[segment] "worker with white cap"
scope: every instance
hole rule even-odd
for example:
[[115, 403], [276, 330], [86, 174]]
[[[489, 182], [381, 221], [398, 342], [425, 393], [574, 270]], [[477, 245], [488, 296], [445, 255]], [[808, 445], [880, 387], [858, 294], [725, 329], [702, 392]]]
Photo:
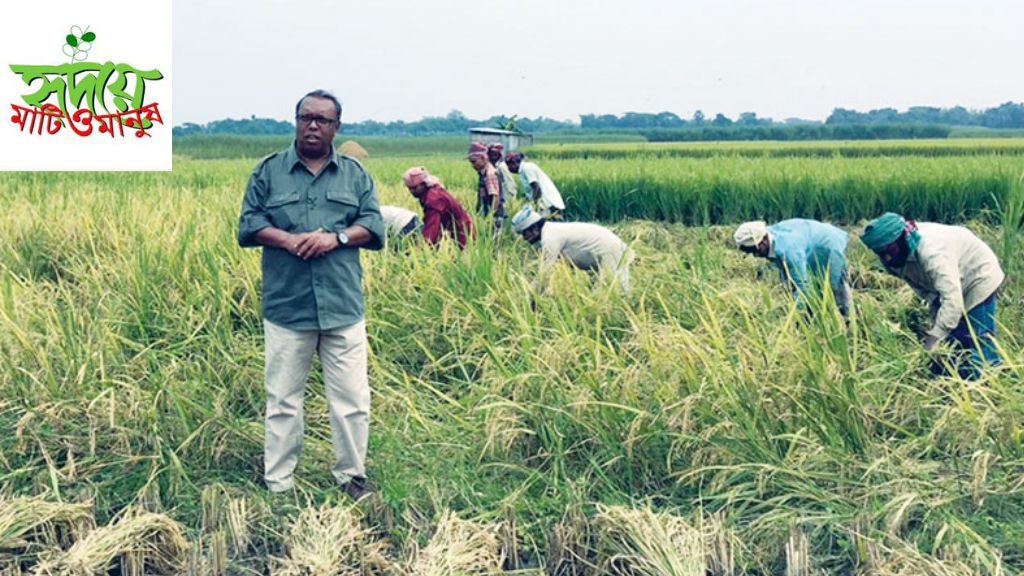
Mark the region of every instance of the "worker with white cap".
[[807, 290], [815, 284], [821, 286], [827, 280], [833, 294], [837, 307], [844, 318], [848, 317], [851, 303], [851, 295], [845, 255], [848, 237], [846, 232], [832, 225], [808, 219], [787, 219], [770, 226], [763, 221], [747, 222], [738, 227], [733, 236], [738, 250], [771, 260], [776, 265], [783, 281], [792, 287], [794, 297], [799, 308], [806, 309]]
[[597, 273], [614, 279], [625, 293], [630, 290], [629, 266], [635, 255], [631, 249], [616, 234], [604, 227], [596, 224], [575, 222], [550, 222], [529, 206], [525, 206], [512, 219], [513, 229], [532, 245], [540, 245], [542, 252], [541, 282], [549, 274], [560, 257], [564, 258], [577, 268]]
[[418, 215], [414, 212], [403, 207], [387, 205], [381, 205], [380, 208], [381, 215], [384, 222], [386, 235], [393, 238], [403, 238], [419, 228], [420, 224]]

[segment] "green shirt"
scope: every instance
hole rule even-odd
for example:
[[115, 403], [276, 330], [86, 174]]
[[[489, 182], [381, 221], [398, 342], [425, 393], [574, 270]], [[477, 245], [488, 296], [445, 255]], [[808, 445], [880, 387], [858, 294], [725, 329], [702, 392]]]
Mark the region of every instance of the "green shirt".
[[[373, 181], [356, 160], [333, 152], [318, 174], [312, 174], [301, 161], [293, 146], [260, 160], [250, 177], [243, 199], [239, 221], [238, 242], [243, 247], [257, 246], [254, 236], [262, 228], [273, 227], [292, 233], [312, 232], [318, 228], [337, 233], [355, 224], [370, 230], [372, 238], [365, 248], [376, 250], [381, 248], [384, 229]], [[358, 249], [341, 246], [317, 258], [303, 260], [282, 249], [263, 245], [262, 260], [262, 310], [264, 319], [293, 330], [329, 330], [354, 324], [363, 319], [362, 274]]]

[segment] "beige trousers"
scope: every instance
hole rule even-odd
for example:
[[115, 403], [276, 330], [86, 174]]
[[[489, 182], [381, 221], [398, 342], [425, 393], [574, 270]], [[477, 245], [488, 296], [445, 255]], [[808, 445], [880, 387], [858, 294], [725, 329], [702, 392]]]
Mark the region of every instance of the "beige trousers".
[[265, 352], [265, 385], [267, 397], [265, 424], [265, 481], [268, 489], [275, 492], [287, 490], [293, 487], [293, 474], [301, 452], [304, 432], [303, 408], [305, 387], [314, 352], [319, 354], [322, 366], [334, 451], [333, 475], [340, 484], [346, 483], [354, 476], [365, 476], [365, 463], [368, 441], [370, 395], [367, 372], [367, 349], [365, 321], [341, 328], [327, 331], [294, 331], [264, 320]]

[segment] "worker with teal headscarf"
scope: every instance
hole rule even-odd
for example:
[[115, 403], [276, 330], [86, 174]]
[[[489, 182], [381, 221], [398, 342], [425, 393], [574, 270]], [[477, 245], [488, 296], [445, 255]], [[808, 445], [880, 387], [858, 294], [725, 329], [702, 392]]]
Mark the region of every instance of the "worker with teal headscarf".
[[826, 279], [831, 288], [837, 307], [844, 318], [848, 316], [851, 304], [851, 292], [848, 277], [845, 253], [849, 235], [844, 231], [829, 224], [807, 219], [787, 219], [770, 226], [762, 221], [747, 222], [738, 227], [734, 234], [734, 240], [739, 250], [771, 260], [778, 269], [782, 280], [791, 286], [798, 308], [806, 310], [807, 291], [813, 284], [822, 285]]
[[861, 236], [862, 242], [876, 253], [889, 273], [903, 279], [921, 296], [929, 302], [933, 322], [924, 339], [924, 348], [932, 351], [941, 341], [947, 341], [962, 349], [971, 351], [972, 364], [958, 368], [963, 377], [976, 377], [981, 364], [999, 364], [1000, 356], [994, 341], [996, 330], [996, 293], [1006, 277], [992, 249], [965, 227], [924, 222], [916, 223], [890, 211], [868, 223]]

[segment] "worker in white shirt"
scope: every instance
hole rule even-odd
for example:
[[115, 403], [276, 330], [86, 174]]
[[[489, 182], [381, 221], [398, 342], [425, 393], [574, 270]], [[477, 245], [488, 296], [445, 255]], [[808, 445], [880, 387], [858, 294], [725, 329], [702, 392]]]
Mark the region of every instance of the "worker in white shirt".
[[908, 220], [897, 214], [889, 212], [868, 223], [861, 236], [862, 241], [876, 253], [889, 273], [905, 280], [918, 294], [929, 302], [933, 324], [926, 334], [923, 345], [929, 351], [944, 340], [971, 352], [972, 363], [957, 367], [961, 376], [974, 378], [982, 364], [999, 364], [1000, 356], [993, 339], [996, 332], [996, 293], [1006, 277], [993, 251], [971, 231], [964, 227]]
[[575, 267], [613, 279], [625, 293], [630, 290], [629, 266], [636, 254], [616, 234], [604, 227], [595, 224], [574, 222], [570, 223], [550, 222], [527, 205], [512, 218], [513, 229], [532, 245], [540, 247], [543, 256], [539, 285], [543, 286], [547, 276], [560, 258], [564, 258]]
[[402, 250], [410, 246], [410, 241], [416, 240], [417, 234], [412, 234], [422, 228], [418, 215], [413, 211], [397, 206], [381, 205], [380, 210], [384, 225], [386, 242], [392, 249], [397, 251]]
[[386, 235], [402, 238], [418, 229], [420, 224], [418, 215], [412, 211], [402, 207], [386, 205], [381, 205], [380, 210], [385, 226]]
[[519, 175], [523, 187], [523, 191], [529, 200], [535, 203], [537, 213], [548, 220], [561, 220], [565, 205], [560, 192], [548, 175], [533, 162], [524, 161], [525, 155], [520, 152], [509, 152], [506, 156], [506, 163], [510, 171]]

